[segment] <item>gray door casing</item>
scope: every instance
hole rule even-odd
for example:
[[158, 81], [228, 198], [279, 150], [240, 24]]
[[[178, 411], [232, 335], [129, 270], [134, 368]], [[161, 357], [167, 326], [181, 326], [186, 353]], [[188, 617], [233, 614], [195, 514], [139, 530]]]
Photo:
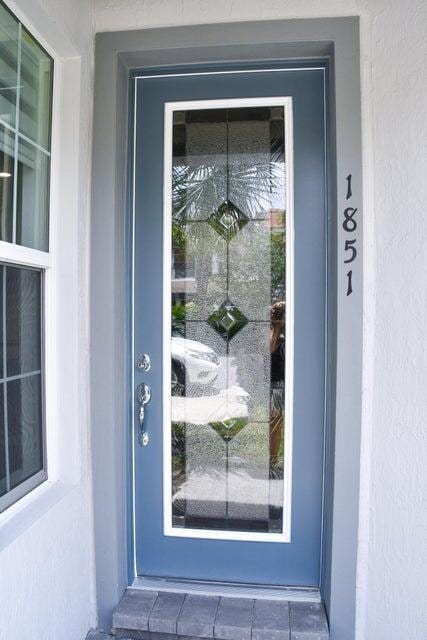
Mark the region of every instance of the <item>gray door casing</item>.
[[[130, 327], [127, 300], [129, 277], [129, 219], [126, 213], [126, 199], [128, 191], [127, 152], [128, 124], [128, 79], [132, 69], [166, 65], [259, 60], [291, 61], [326, 58], [330, 61], [329, 89], [331, 109], [328, 115], [329, 139], [328, 158], [330, 178], [328, 185], [329, 211], [328, 269], [329, 273], [328, 330], [330, 348], [328, 353], [327, 438], [325, 450], [326, 476], [324, 518], [322, 590], [328, 612], [332, 639], [349, 640], [355, 638], [355, 622], [361, 404], [362, 300], [362, 171], [359, 60], [359, 24], [357, 16], [341, 18], [271, 21], [192, 26], [97, 34], [96, 42], [93, 178], [91, 232], [91, 406], [96, 578], [99, 625], [101, 629], [109, 630], [112, 611], [129, 582], [128, 547], [130, 540], [128, 517], [132, 507], [128, 493], [131, 376], [128, 367], [130, 351]], [[353, 293], [347, 297], [347, 266], [344, 245], [348, 235], [342, 225], [346, 201], [348, 175], [352, 175], [352, 206], [357, 208], [357, 229], [352, 236], [357, 240], [358, 256], [353, 265]]]

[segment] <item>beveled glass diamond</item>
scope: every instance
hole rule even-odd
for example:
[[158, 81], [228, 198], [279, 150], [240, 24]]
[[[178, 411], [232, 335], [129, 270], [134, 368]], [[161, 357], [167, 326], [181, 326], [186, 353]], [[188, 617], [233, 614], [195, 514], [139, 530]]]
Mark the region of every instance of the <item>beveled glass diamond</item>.
[[226, 200], [219, 206], [217, 210], [212, 213], [208, 219], [208, 223], [224, 238], [228, 241], [232, 239], [238, 232], [242, 228], [248, 223], [249, 219], [234, 203], [229, 200]]
[[226, 441], [230, 441], [233, 438], [245, 427], [248, 422], [247, 418], [225, 418], [224, 420], [216, 422], [209, 423], [211, 428], [215, 430], [221, 438]]
[[246, 317], [234, 304], [229, 301], [226, 301], [213, 313], [209, 316], [208, 321], [211, 327], [215, 329], [225, 340], [229, 340], [241, 329], [248, 323], [248, 319]]

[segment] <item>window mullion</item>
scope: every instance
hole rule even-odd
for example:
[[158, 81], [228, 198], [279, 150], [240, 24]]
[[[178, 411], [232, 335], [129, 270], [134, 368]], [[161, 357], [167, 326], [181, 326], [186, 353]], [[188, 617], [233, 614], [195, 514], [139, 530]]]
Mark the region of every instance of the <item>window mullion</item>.
[[21, 62], [22, 40], [22, 26], [19, 22], [18, 28], [17, 77], [16, 102], [15, 129], [16, 127], [15, 138], [14, 176], [13, 195], [13, 218], [12, 237], [12, 241], [15, 245], [16, 241], [17, 211], [17, 202], [18, 180], [18, 155], [19, 151], [18, 147], [19, 143], [19, 129], [20, 107], [21, 77]]
[[3, 384], [3, 391], [4, 409], [3, 413], [4, 419], [5, 458], [6, 487], [6, 491], [10, 492], [10, 469], [9, 446], [8, 419], [7, 392], [7, 347], [6, 324], [6, 266], [1, 267], [2, 272], [1, 276], [2, 286], [2, 321], [3, 343], [3, 375], [5, 380]]
[[0, 241], [0, 261], [18, 265], [44, 269], [49, 268], [51, 265], [52, 259], [49, 253], [30, 248], [20, 245]]

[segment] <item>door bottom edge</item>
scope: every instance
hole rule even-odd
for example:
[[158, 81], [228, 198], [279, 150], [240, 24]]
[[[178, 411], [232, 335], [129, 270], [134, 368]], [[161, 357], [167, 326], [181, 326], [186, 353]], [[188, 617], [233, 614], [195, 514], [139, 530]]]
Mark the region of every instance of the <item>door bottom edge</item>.
[[287, 601], [317, 603], [321, 603], [321, 595], [318, 587], [305, 587], [266, 585], [214, 582], [198, 580], [188, 580], [164, 577], [138, 576], [133, 581], [129, 588], [140, 590], [172, 592], [199, 595], [215, 595], [225, 597]]

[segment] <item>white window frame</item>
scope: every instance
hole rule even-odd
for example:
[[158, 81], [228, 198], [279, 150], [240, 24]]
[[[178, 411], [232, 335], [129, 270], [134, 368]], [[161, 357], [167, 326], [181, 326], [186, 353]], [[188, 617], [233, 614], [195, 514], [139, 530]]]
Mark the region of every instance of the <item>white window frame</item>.
[[[294, 318], [293, 314], [294, 278], [294, 225], [293, 166], [293, 105], [291, 97], [257, 97], [253, 98], [199, 100], [166, 103], [164, 113], [164, 172], [163, 183], [164, 187], [163, 236], [163, 364], [163, 508], [164, 520], [163, 527], [164, 535], [176, 537], [284, 543], [291, 543], [292, 482], [293, 389], [294, 363], [293, 347], [294, 343]], [[285, 409], [286, 422], [285, 437], [285, 452], [283, 506], [283, 533], [268, 533], [182, 528], [174, 527], [172, 523], [172, 494], [171, 479], [172, 475], [171, 460], [171, 401], [170, 390], [171, 368], [171, 276], [172, 174], [172, 154], [173, 112], [178, 111], [248, 107], [274, 106], [283, 107], [285, 128], [286, 186], [286, 316]]]
[[51, 124], [49, 212], [49, 251], [45, 252], [0, 241], [0, 261], [23, 266], [29, 266], [44, 270], [42, 322], [44, 354], [44, 446], [45, 466], [42, 479], [36, 486], [0, 513], [0, 551], [14, 540], [75, 487], [81, 479], [83, 473], [79, 448], [81, 443], [80, 423], [79, 370], [82, 360], [79, 356], [80, 322], [79, 315], [86, 300], [79, 290], [79, 240], [80, 184], [79, 177], [81, 128], [80, 117], [82, 98], [82, 59], [80, 53], [58, 28], [53, 19], [48, 19], [42, 7], [24, 0], [7, 0], [6, 5], [31, 35], [53, 59], [52, 113]]
[[[51, 393], [52, 385], [48, 382], [51, 371], [50, 363], [52, 356], [50, 338], [53, 332], [51, 327], [52, 315], [51, 311], [52, 303], [52, 246], [54, 240], [51, 223], [52, 200], [50, 188], [51, 176], [52, 150], [47, 151], [20, 133], [19, 126], [22, 30], [26, 29], [39, 45], [45, 48], [38, 38], [27, 28], [16, 14], [10, 9], [18, 24], [17, 86], [16, 101], [16, 113], [15, 122], [13, 127], [2, 121], [0, 123], [5, 129], [15, 134], [14, 164], [13, 221], [13, 233], [12, 242], [0, 241], [0, 265], [14, 265], [18, 267], [31, 267], [41, 273], [41, 305], [40, 309], [41, 319], [41, 376], [42, 436], [42, 469], [37, 472], [0, 497], [0, 509], [2, 513], [42, 483], [49, 478], [49, 458], [47, 444], [47, 434], [51, 427], [52, 419], [52, 402]], [[16, 217], [17, 213], [16, 194], [18, 139], [26, 140], [34, 149], [38, 149], [49, 156], [49, 178], [48, 227], [49, 231], [48, 246], [48, 251], [43, 251], [16, 244]], [[52, 55], [52, 72], [53, 80], [51, 88], [51, 102], [48, 106], [51, 111], [49, 138], [51, 140], [53, 105], [53, 92], [55, 73], [55, 62]]]

